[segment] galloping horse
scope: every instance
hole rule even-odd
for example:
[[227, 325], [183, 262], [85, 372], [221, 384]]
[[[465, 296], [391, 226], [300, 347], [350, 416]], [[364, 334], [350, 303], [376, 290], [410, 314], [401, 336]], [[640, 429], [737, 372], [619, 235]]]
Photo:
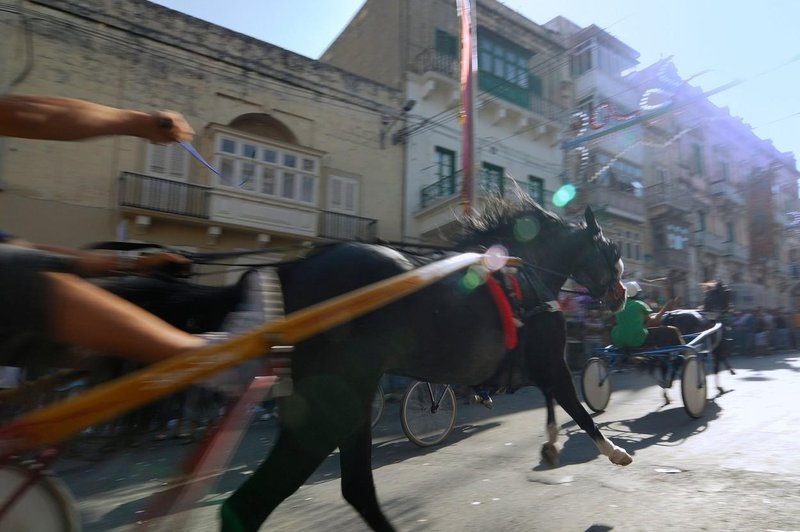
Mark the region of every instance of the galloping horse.
[[[625, 465], [632, 461], [629, 454], [605, 438], [579, 401], [564, 356], [566, 342], [565, 319], [555, 304], [557, 292], [570, 275], [615, 312], [625, 301], [624, 289], [620, 282], [622, 265], [617, 247], [604, 237], [590, 208], [585, 209], [585, 223], [569, 225], [531, 200], [521, 198], [516, 205], [501, 200], [489, 201], [483, 213], [466, 221], [465, 236], [454, 249], [463, 252], [502, 244], [509, 255], [523, 259], [517, 278], [521, 294], [523, 327], [513, 329], [518, 335], [517, 347], [509, 353], [498, 303], [491, 293], [488, 268], [456, 273], [403, 299], [296, 345], [292, 363], [293, 395], [283, 400], [280, 435], [266, 461], [222, 506], [222, 531], [255, 531], [279, 503], [295, 492], [337, 446], [340, 452], [342, 494], [373, 530], [394, 530], [378, 506], [371, 467], [370, 405], [381, 375], [386, 372], [434, 382], [472, 385], [539, 386], [548, 398], [555, 398], [613, 463]], [[323, 247], [301, 260], [280, 266], [278, 271], [284, 293], [286, 312], [292, 312], [415, 268], [420, 258], [388, 246], [353, 242]]]
[[[683, 335], [698, 333], [714, 327], [721, 317], [721, 313], [715, 312], [703, 312], [693, 309], [680, 309], [667, 312], [662, 318], [662, 324], [677, 327]], [[733, 375], [735, 372], [728, 360], [730, 352], [730, 342], [726, 335], [726, 328], [724, 324], [716, 337], [712, 339], [714, 346], [712, 350], [713, 358], [713, 372], [719, 394], [726, 393], [721, 384], [719, 373], [721, 366], [725, 366]]]

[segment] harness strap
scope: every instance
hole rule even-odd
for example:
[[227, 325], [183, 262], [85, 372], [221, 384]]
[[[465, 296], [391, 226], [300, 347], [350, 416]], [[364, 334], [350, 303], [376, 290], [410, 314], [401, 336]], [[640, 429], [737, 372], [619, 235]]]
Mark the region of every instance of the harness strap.
[[513, 349], [517, 346], [518, 340], [516, 327], [513, 321], [513, 312], [509, 301], [503, 289], [490, 273], [485, 278], [487, 287], [491, 294], [500, 315], [502, 328], [504, 335], [504, 345], [506, 349]]

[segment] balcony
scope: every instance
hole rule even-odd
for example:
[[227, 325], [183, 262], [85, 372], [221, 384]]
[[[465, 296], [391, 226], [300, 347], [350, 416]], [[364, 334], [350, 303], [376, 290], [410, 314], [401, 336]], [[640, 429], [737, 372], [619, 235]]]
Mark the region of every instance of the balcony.
[[735, 260], [742, 262], [747, 262], [749, 259], [749, 253], [747, 248], [741, 244], [734, 242], [725, 242], [726, 250], [726, 256]]
[[420, 209], [424, 209], [438, 202], [461, 194], [463, 183], [463, 175], [461, 171], [457, 171], [455, 175], [442, 178], [430, 185], [424, 186], [420, 192]]
[[416, 59], [416, 66], [418, 73], [433, 72], [455, 79], [459, 76], [460, 66], [458, 58], [450, 55], [441, 53], [434, 49], [427, 49], [420, 53]]
[[[565, 110], [561, 105], [541, 97], [530, 90], [483, 71], [478, 71], [478, 89], [489, 95], [492, 102], [498, 103], [498, 99], [511, 103], [540, 117], [544, 117], [549, 121], [559, 121], [562, 117]], [[438, 86], [443, 80], [450, 89], [458, 90], [459, 86], [460, 64], [459, 59], [450, 55], [441, 53], [434, 49], [427, 49], [418, 54], [414, 63], [414, 68], [418, 74], [434, 73], [438, 75], [426, 80], [431, 83], [431, 87]], [[451, 79], [449, 84], [439, 76]]]
[[745, 206], [745, 199], [732, 184], [721, 180], [710, 182], [709, 192], [716, 201], [724, 205], [728, 205], [732, 207], [741, 207]]
[[119, 181], [118, 200], [120, 206], [146, 210], [201, 219], [209, 219], [210, 188], [203, 186], [127, 172], [122, 172]]
[[595, 207], [603, 209], [610, 214], [641, 222], [645, 222], [647, 213], [644, 198], [638, 196], [631, 192], [595, 183], [595, 184], [580, 185], [579, 194], [581, 203], [587, 203]]
[[339, 240], [358, 240], [371, 241], [377, 238], [377, 220], [353, 215], [320, 210], [314, 207], [285, 202], [271, 197], [258, 195], [245, 191], [223, 188], [214, 188], [127, 172], [123, 172], [119, 179], [119, 194], [118, 199], [120, 207], [136, 209], [185, 217], [298, 237], [315, 237]]
[[790, 276], [792, 273], [790, 266], [778, 260], [774, 259], [769, 259], [767, 262], [767, 269], [769, 273], [776, 274], [780, 274]]
[[661, 182], [647, 187], [645, 191], [645, 203], [650, 213], [650, 218], [657, 218], [663, 216], [678, 214], [687, 214], [693, 211], [693, 204], [692, 199], [694, 195], [690, 188], [676, 182]]
[[321, 211], [320, 218], [319, 237], [328, 239], [339, 240], [348, 240], [375, 241], [377, 238], [377, 227], [378, 221], [374, 219], [340, 213], [329, 211]]
[[730, 242], [715, 234], [705, 231], [700, 231], [695, 233], [694, 234], [694, 242], [695, 246], [700, 247], [710, 252], [720, 255], [728, 255], [730, 250], [729, 246]]
[[660, 271], [671, 269], [683, 271], [688, 270], [689, 260], [689, 252], [685, 249], [662, 248], [653, 251], [653, 267]]

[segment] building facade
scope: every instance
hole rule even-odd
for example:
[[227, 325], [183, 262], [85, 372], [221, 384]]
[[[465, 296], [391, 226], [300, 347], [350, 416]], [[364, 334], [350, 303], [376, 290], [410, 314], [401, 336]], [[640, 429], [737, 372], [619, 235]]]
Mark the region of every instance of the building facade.
[[[387, 118], [387, 141], [405, 146], [404, 239], [411, 241], [438, 241], [445, 237], [457, 218], [464, 213], [461, 121], [459, 20], [454, 2], [445, 0], [369, 0], [320, 59], [402, 90], [410, 108]], [[568, 66], [564, 61], [564, 47], [549, 30], [526, 19], [495, 0], [479, 1], [475, 13], [477, 68], [475, 84], [473, 169], [474, 207], [479, 209], [482, 199], [495, 192], [512, 198], [520, 189], [547, 206], [560, 183], [564, 157], [558, 144], [564, 127]]]
[[3, 80], [19, 79], [8, 92], [75, 97], [113, 106], [143, 110], [173, 109], [184, 114], [197, 133], [193, 145], [222, 175], [213, 174], [178, 145], [158, 146], [136, 138], [106, 138], [75, 143], [3, 139], [0, 152], [0, 227], [33, 241], [79, 246], [90, 242], [117, 239], [141, 240], [192, 248], [247, 249], [270, 248], [331, 239], [399, 239], [402, 174], [402, 147], [379, 143], [383, 115], [401, 105], [402, 91], [142, 0], [123, 2], [26, 0], [3, 7], [0, 32], [19, 53], [3, 55]]

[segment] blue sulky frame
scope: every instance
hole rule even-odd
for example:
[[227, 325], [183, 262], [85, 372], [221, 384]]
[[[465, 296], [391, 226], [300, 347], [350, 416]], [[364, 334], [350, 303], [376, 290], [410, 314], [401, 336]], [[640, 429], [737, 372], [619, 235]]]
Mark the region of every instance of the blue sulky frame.
[[[698, 333], [683, 335], [685, 344], [629, 350], [620, 350], [612, 345], [594, 350], [593, 355], [585, 364], [581, 377], [581, 386], [585, 402], [594, 412], [603, 412], [607, 407], [612, 389], [611, 374], [626, 369], [632, 368], [649, 370], [664, 391], [665, 402], [670, 402], [666, 390], [670, 388], [676, 377], [681, 373], [681, 391], [685, 410], [693, 418], [701, 417], [705, 409], [707, 401], [706, 366], [712, 361], [713, 351], [722, 339], [722, 323], [717, 323], [714, 327]], [[656, 374], [656, 370], [660, 370], [660, 376]]]

